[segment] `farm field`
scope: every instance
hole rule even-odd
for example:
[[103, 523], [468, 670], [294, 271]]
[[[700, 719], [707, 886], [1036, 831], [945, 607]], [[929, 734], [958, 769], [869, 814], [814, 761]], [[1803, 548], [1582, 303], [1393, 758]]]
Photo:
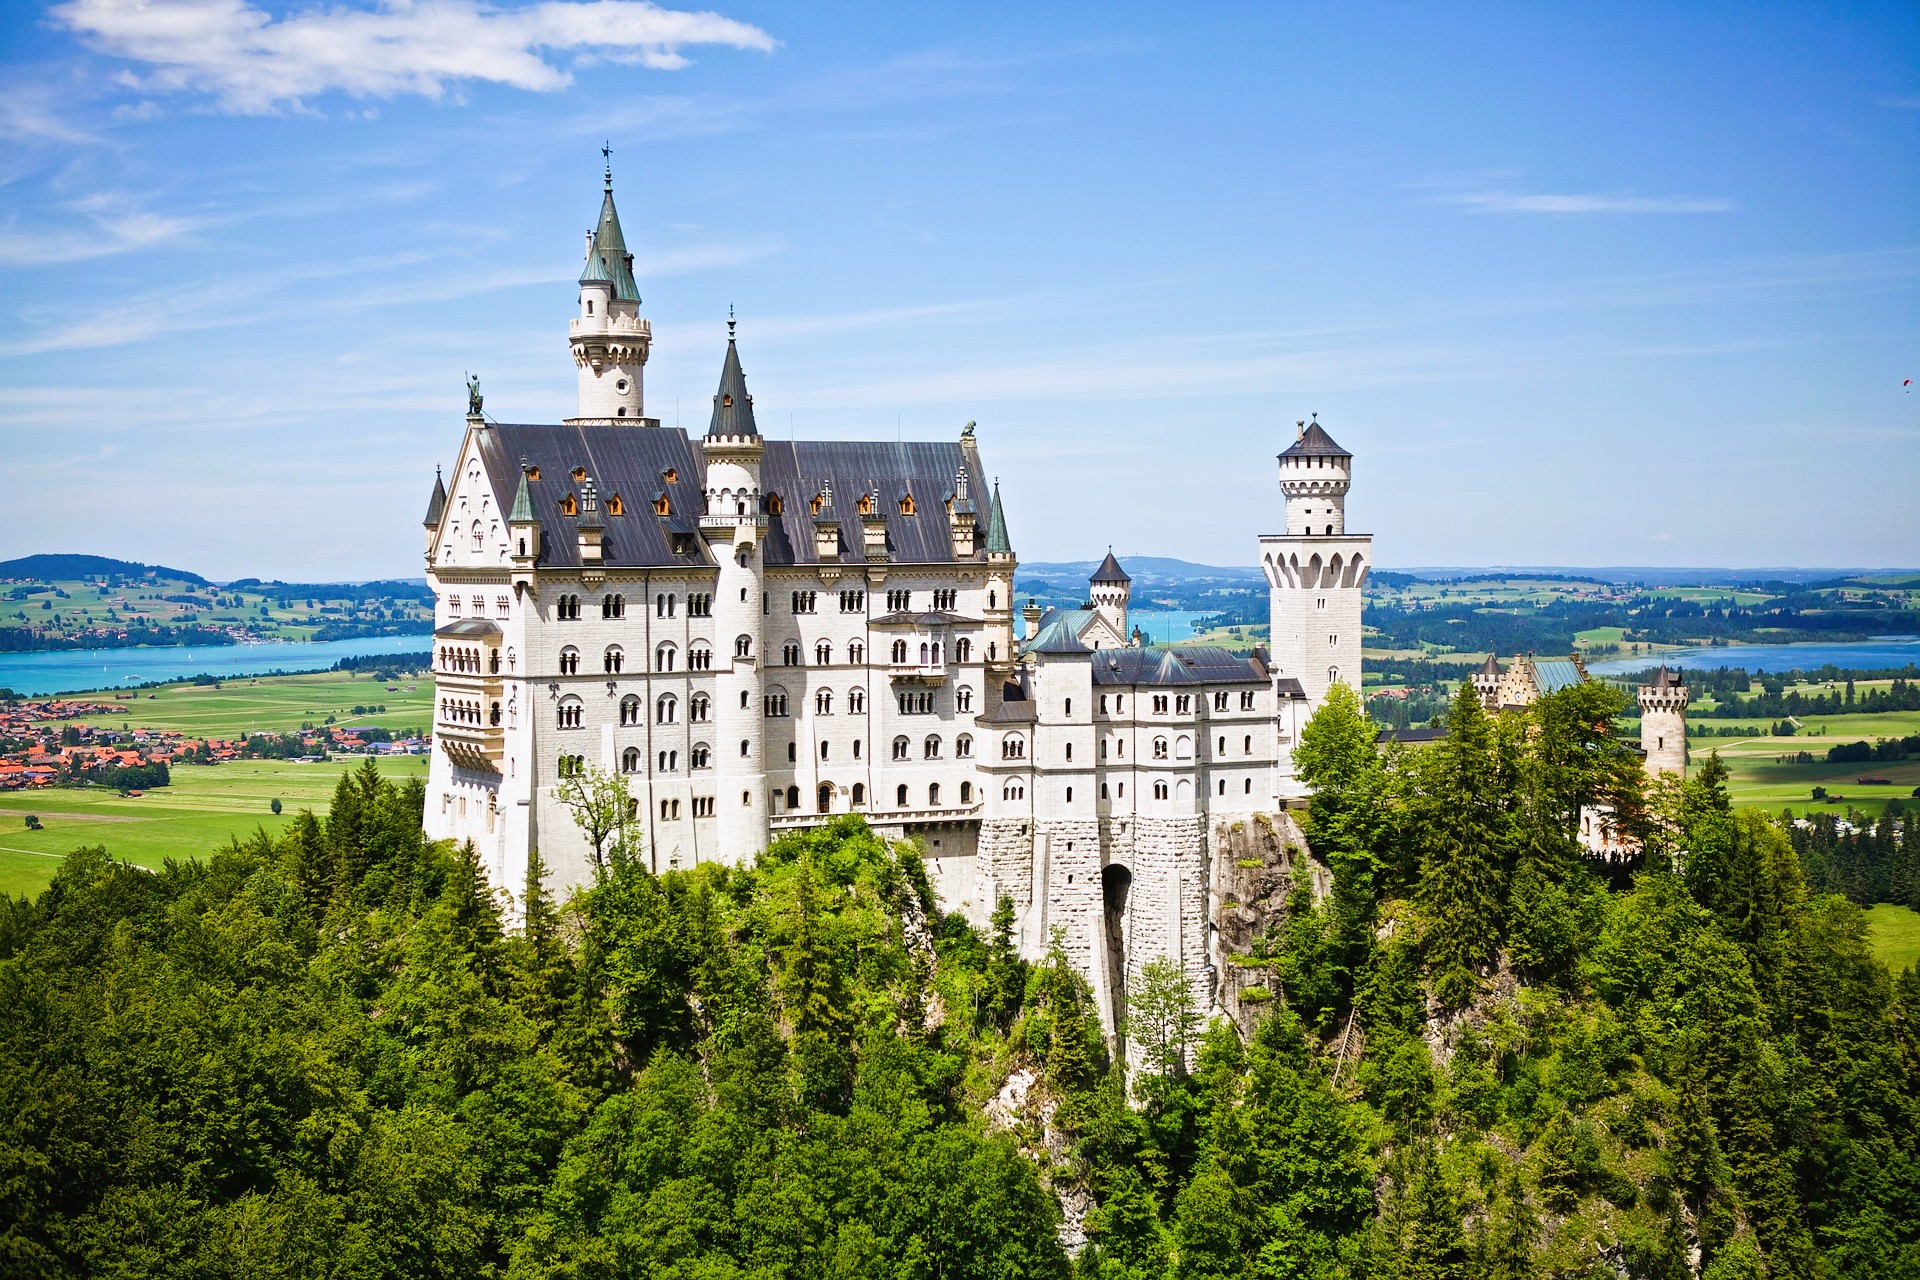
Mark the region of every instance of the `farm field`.
[[1892, 970], [1897, 973], [1920, 962], [1920, 913], [1903, 906], [1881, 903], [1866, 910], [1870, 941], [1876, 956]]
[[[175, 684], [140, 692], [136, 701], [123, 702], [125, 724], [137, 728], [176, 730], [196, 736], [237, 737], [250, 732], [286, 733], [308, 722], [319, 726], [331, 714], [340, 726], [378, 726], [390, 729], [424, 728], [431, 724], [434, 686], [430, 676], [410, 677], [387, 683], [376, 682], [364, 672], [327, 672], [285, 676], [235, 677], [218, 685]], [[113, 690], [64, 696], [77, 701], [112, 701]], [[385, 713], [352, 714], [354, 705], [384, 705]], [[89, 717], [85, 722], [114, 727], [114, 717]]]
[[[0, 893], [36, 893], [49, 882], [63, 857], [77, 847], [102, 844], [115, 857], [156, 869], [168, 859], [200, 858], [235, 834], [245, 836], [259, 826], [276, 835], [285, 830], [302, 807], [323, 811], [342, 773], [360, 766], [358, 757], [313, 764], [272, 761], [238, 761], [209, 766], [174, 766], [171, 785], [128, 799], [104, 789], [56, 789], [0, 793]], [[396, 780], [425, 777], [429, 758], [423, 756], [378, 757], [381, 773]], [[28, 832], [23, 821], [28, 814], [38, 815], [45, 830]], [[276, 817], [269, 808], [274, 798], [283, 800], [283, 813]]]
[[[1844, 798], [1836, 808], [1852, 807], [1877, 815], [1890, 799], [1913, 800], [1913, 790], [1920, 785], [1920, 759], [1843, 764], [1829, 763], [1822, 759], [1809, 764], [1779, 763], [1779, 755], [1814, 749], [1805, 738], [1764, 738], [1760, 739], [1693, 740], [1691, 748], [1694, 768], [1704, 762], [1709, 752], [1718, 749], [1729, 770], [1729, 789], [1736, 807], [1760, 807], [1774, 812], [1789, 807], [1800, 813], [1823, 807], [1810, 796], [1815, 785]], [[1886, 735], [1883, 729], [1880, 733], [1811, 740], [1821, 744], [1815, 753], [1822, 755], [1831, 742]], [[1856, 779], [1865, 776], [1886, 777], [1894, 783], [1888, 786], [1861, 786]]]

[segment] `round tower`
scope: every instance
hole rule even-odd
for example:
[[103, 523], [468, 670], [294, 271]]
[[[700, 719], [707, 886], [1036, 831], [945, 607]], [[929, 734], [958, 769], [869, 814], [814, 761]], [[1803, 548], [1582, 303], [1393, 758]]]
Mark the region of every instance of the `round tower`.
[[573, 422], [644, 422], [643, 373], [650, 349], [650, 323], [637, 313], [641, 301], [632, 269], [633, 255], [627, 251], [613, 199], [610, 166], [606, 169], [602, 208], [598, 224], [587, 238], [586, 258], [580, 280], [579, 313], [570, 323], [570, 344], [578, 372], [578, 410]]
[[1297, 442], [1279, 457], [1279, 482], [1285, 498], [1286, 534], [1294, 536], [1332, 536], [1344, 534], [1344, 502], [1351, 483], [1352, 455], [1338, 446], [1317, 422], [1317, 414], [1311, 423], [1297, 423]]
[[764, 609], [764, 544], [767, 522], [761, 508], [760, 469], [765, 447], [755, 423], [730, 320], [728, 346], [710, 427], [701, 445], [706, 462], [706, 509], [699, 526], [719, 569], [712, 609], [716, 653], [714, 762], [720, 860], [745, 862], [767, 846], [768, 804], [764, 755]]
[[1663, 666], [1649, 683], [1638, 688], [1638, 700], [1641, 712], [1641, 743], [1645, 756], [1645, 767], [1651, 777], [1666, 772], [1683, 778], [1687, 761], [1686, 711], [1691, 694], [1680, 672], [1671, 671]]

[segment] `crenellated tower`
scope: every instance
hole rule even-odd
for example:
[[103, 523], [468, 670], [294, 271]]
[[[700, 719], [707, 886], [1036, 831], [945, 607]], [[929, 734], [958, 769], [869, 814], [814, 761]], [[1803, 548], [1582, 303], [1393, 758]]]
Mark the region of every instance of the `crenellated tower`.
[[[1285, 499], [1286, 534], [1261, 537], [1262, 566], [1270, 585], [1271, 670], [1276, 681], [1296, 681], [1304, 703], [1302, 720], [1318, 709], [1332, 685], [1342, 681], [1357, 690], [1361, 687], [1363, 590], [1371, 565], [1371, 535], [1347, 533], [1344, 506], [1351, 482], [1352, 458], [1318, 423], [1298, 422], [1296, 440], [1278, 457], [1279, 483]], [[1281, 768], [1280, 793], [1298, 794], [1289, 763]], [[1290, 760], [1291, 746], [1282, 749]]]
[[765, 444], [758, 431], [737, 350], [733, 320], [729, 318], [727, 350], [709, 428], [701, 444], [706, 463], [705, 510], [699, 527], [719, 570], [712, 605], [715, 635], [714, 766], [719, 782], [716, 798], [720, 848], [745, 859], [767, 846], [768, 824], [763, 710], [764, 622], [764, 544], [769, 524], [763, 509], [760, 476]]
[[1691, 694], [1680, 672], [1662, 666], [1649, 683], [1638, 688], [1638, 700], [1641, 712], [1641, 743], [1645, 756], [1645, 766], [1650, 778], [1666, 772], [1683, 778], [1687, 761], [1686, 720], [1685, 715]]
[[570, 344], [578, 372], [578, 409], [571, 423], [658, 425], [657, 420], [644, 418], [643, 375], [650, 349], [650, 323], [637, 313], [641, 300], [613, 198], [610, 162], [605, 172], [602, 210], [596, 227], [587, 237], [586, 257], [579, 283], [579, 313], [570, 323]]

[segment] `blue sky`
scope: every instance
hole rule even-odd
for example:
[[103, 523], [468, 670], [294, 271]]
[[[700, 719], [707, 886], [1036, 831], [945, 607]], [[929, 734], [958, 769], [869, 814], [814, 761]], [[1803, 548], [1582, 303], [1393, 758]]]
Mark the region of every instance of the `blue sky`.
[[734, 5], [699, 12], [614, 0], [483, 6], [467, 0], [298, 8], [249, 0], [74, 0], [6, 7], [0, 36], [0, 556], [69, 549], [175, 564], [219, 577], [342, 578], [416, 574], [431, 472], [457, 449], [469, 368], [501, 420], [557, 420], [573, 403], [566, 323], [609, 138], [621, 211], [654, 334], [648, 412], [703, 429], [733, 304], [762, 429], [816, 438], [943, 437], [974, 419], [1025, 560], [1092, 558], [1106, 549], [1248, 564], [1256, 535], [1282, 526], [1272, 457], [1311, 412], [1358, 456], [1349, 527], [1374, 531], [1380, 564], [1911, 565], [1920, 561], [1920, 398], [1901, 389], [1920, 370], [1920, 14], [1910, 5]]

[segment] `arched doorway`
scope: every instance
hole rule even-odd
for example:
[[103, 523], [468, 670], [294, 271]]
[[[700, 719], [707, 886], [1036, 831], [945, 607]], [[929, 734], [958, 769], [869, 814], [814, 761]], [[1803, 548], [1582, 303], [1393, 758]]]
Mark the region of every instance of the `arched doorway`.
[[1127, 934], [1127, 913], [1131, 884], [1131, 872], [1126, 866], [1115, 863], [1102, 868], [1103, 915], [1107, 987], [1111, 1000], [1109, 1026], [1115, 1029], [1115, 1044], [1120, 1052], [1125, 1053], [1125, 1041], [1117, 1030], [1123, 1026], [1126, 1014]]
[[819, 784], [817, 798], [817, 809], [819, 813], [826, 814], [831, 812], [834, 787], [831, 782], [823, 782]]

